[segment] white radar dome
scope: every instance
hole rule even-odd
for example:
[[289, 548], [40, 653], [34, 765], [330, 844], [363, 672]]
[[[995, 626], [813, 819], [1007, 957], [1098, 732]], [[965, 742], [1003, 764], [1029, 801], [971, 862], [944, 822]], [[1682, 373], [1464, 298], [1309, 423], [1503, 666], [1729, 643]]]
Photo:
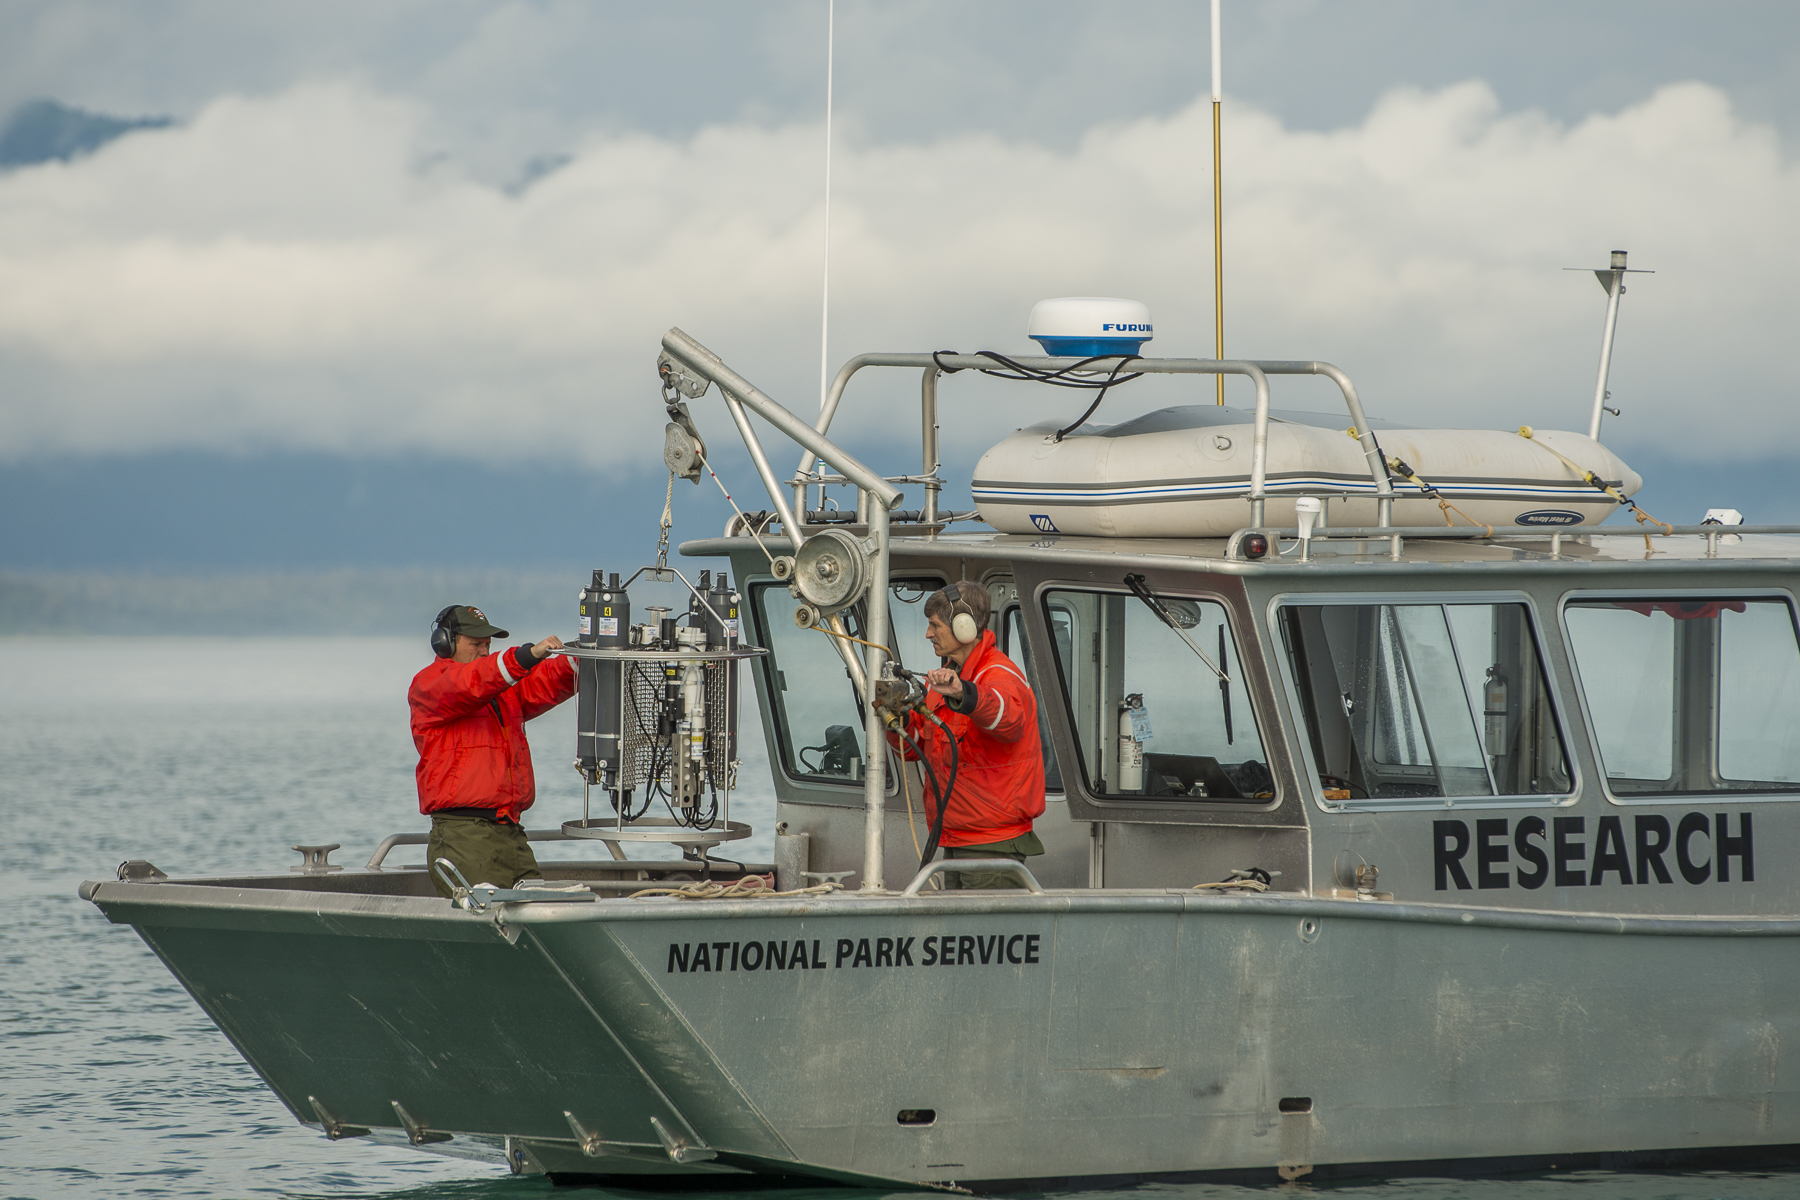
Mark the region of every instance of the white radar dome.
[[1122, 299], [1097, 297], [1064, 297], [1040, 301], [1032, 310], [1028, 324], [1028, 336], [1039, 343], [1047, 355], [1078, 357], [1138, 353], [1142, 345], [1154, 337], [1149, 308], [1141, 302]]

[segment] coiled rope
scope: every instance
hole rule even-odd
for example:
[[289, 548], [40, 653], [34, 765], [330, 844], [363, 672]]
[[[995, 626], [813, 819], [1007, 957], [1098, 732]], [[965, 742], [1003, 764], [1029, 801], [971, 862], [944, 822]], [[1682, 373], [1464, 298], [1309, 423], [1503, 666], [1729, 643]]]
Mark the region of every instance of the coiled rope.
[[1233, 869], [1224, 880], [1193, 885], [1191, 890], [1245, 890], [1255, 892], [1267, 892], [1272, 882], [1272, 874], [1261, 868], [1253, 867], [1248, 869]]
[[747, 875], [729, 883], [697, 882], [671, 887], [656, 887], [643, 889], [628, 895], [628, 900], [663, 895], [685, 900], [737, 899], [746, 897], [773, 898], [807, 895], [822, 895], [841, 889], [841, 885], [830, 881], [804, 888], [781, 891], [774, 890], [763, 875]]

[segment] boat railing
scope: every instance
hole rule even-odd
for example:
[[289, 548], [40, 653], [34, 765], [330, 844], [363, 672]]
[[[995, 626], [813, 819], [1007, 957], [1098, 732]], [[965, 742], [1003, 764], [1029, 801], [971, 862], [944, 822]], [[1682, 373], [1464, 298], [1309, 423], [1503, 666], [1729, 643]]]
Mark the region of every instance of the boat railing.
[[[623, 857], [615, 842], [606, 842], [602, 839], [583, 838], [559, 829], [528, 829], [523, 831], [530, 842], [578, 841], [590, 844], [600, 839], [614, 855], [612, 859], [598, 859], [582, 864], [611, 870], [660, 871], [692, 869], [709, 865], [751, 868], [772, 868], [772, 864], [753, 864], [718, 858], [701, 859], [635, 859]], [[403, 846], [424, 846], [429, 844], [430, 833], [393, 833], [380, 842], [364, 866], [365, 871], [376, 871], [400, 869], [412, 870], [424, 868], [384, 868], [384, 862], [393, 849]]]
[[[1554, 528], [1472, 526], [1375, 527], [1344, 527], [1314, 526], [1307, 541], [1383, 540], [1390, 543], [1390, 558], [1399, 559], [1405, 539], [1471, 541], [1548, 541], [1552, 558], [1559, 557], [1564, 539], [1624, 536], [1654, 538], [1698, 536], [1706, 539], [1708, 557], [1716, 556], [1721, 537], [1800, 535], [1800, 525], [1732, 525], [1710, 524], [1665, 526], [1653, 523], [1647, 526], [1565, 526]], [[1303, 540], [1297, 527], [1279, 528], [1250, 526], [1235, 531], [1227, 541], [1226, 558], [1253, 561], [1243, 542], [1252, 535], [1261, 535], [1272, 548], [1280, 540], [1299, 542]]]
[[[1148, 374], [1248, 375], [1256, 385], [1256, 394], [1250, 491], [1251, 525], [1260, 526], [1264, 519], [1269, 411], [1268, 375], [1318, 375], [1331, 379], [1340, 388], [1351, 422], [1352, 430], [1364, 452], [1378, 500], [1378, 525], [1391, 525], [1394, 488], [1354, 386], [1345, 373], [1332, 364], [1306, 360], [1225, 360], [1134, 358], [1125, 365], [1130, 372]], [[917, 475], [890, 478], [890, 482], [921, 482], [926, 490], [920, 521], [928, 525], [939, 523], [938, 496], [942, 486], [937, 417], [937, 379], [948, 371], [995, 369], [997, 360], [980, 355], [943, 353], [872, 353], [855, 356], [843, 365], [829, 388], [814, 427], [819, 435], [828, 433], [850, 379], [868, 367], [908, 368], [921, 370], [921, 472]], [[794, 512], [808, 512], [807, 488], [819, 487], [818, 508], [824, 509], [824, 486], [841, 481], [818, 472], [818, 455], [806, 449], [791, 482]], [[1018, 356], [1008, 361], [1033, 370], [1065, 371], [1085, 360], [1070, 357]], [[1112, 367], [1095, 368], [1081, 374], [1105, 375]]]
[[1019, 880], [1022, 887], [1035, 894], [1046, 894], [1045, 890], [1024, 863], [1011, 859], [998, 858], [988, 859], [937, 859], [923, 867], [901, 893], [901, 899], [916, 897], [934, 875], [955, 872], [976, 871], [1008, 874]]

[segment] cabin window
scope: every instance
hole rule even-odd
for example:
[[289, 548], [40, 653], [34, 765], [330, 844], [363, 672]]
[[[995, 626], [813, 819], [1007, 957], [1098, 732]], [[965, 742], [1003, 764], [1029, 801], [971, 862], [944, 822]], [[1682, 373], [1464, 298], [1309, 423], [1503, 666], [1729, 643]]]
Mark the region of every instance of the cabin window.
[[1800, 644], [1790, 603], [1782, 598], [1675, 598], [1576, 599], [1565, 606], [1565, 623], [1597, 751], [1612, 794], [1619, 796], [1665, 796], [1720, 792], [1800, 793]]
[[[796, 626], [793, 617], [799, 603], [782, 583], [763, 583], [752, 586], [753, 611], [763, 643], [771, 652], [761, 660], [776, 728], [782, 765], [789, 776], [807, 781], [861, 786], [865, 766], [864, 723], [852, 681], [831, 640], [824, 634]], [[896, 651], [902, 664], [920, 670], [938, 665], [924, 636], [923, 598], [944, 583], [931, 579], [897, 579], [890, 586], [891, 637], [887, 644]], [[841, 614], [854, 637], [866, 638], [864, 607], [859, 603]], [[887, 790], [894, 791], [896, 784], [890, 771]]]
[[940, 662], [926, 637], [927, 621], [924, 610], [924, 602], [930, 595], [947, 585], [940, 579], [900, 579], [893, 582], [890, 589], [889, 612], [894, 635], [889, 645], [901, 665], [916, 671], [923, 671], [938, 666]]
[[[1213, 802], [1267, 801], [1273, 798], [1273, 783], [1225, 609], [1214, 601], [1161, 597], [1180, 629], [1179, 633], [1135, 596], [1052, 589], [1044, 598], [1060, 680], [1073, 723], [1084, 779], [1093, 795], [1138, 800]], [[1222, 669], [1223, 680], [1207, 661]]]
[[[781, 583], [753, 585], [754, 609], [763, 643], [771, 652], [762, 661], [784, 768], [790, 776], [810, 781], [861, 785], [864, 767], [863, 726], [853, 686], [843, 662], [828, 637], [796, 626], [793, 615], [799, 603]], [[847, 614], [854, 636], [864, 636], [853, 612]]]
[[1538, 648], [1524, 604], [1301, 604], [1282, 608], [1279, 623], [1325, 795], [1339, 801], [1403, 801], [1434, 798], [1558, 795], [1571, 791], [1571, 777]]
[[[1014, 604], [1004, 609], [1000, 637], [1001, 651], [1021, 665], [1035, 695], [1042, 697], [1046, 695], [1024, 631], [1021, 606]], [[1059, 793], [1064, 790], [1059, 765], [1055, 756], [1049, 729], [1047, 706], [1040, 702], [1037, 709], [1040, 745], [1044, 766], [1046, 791]], [[1052, 638], [1057, 642], [1059, 656], [1068, 660], [1072, 633], [1072, 615], [1065, 609], [1049, 612]]]

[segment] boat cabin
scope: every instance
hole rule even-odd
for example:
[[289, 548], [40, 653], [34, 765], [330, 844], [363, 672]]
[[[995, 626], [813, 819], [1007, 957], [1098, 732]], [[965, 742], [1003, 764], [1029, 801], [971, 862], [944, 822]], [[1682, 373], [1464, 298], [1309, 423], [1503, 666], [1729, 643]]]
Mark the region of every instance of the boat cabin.
[[[1793, 912], [1800, 894], [1779, 863], [1793, 839], [1800, 781], [1800, 645], [1794, 599], [1800, 528], [1660, 524], [1629, 502], [1639, 477], [1597, 443], [1574, 434], [1417, 431], [1414, 442], [1464, 454], [1456, 474], [1387, 454], [1348, 377], [1328, 363], [1131, 359], [1133, 372], [1248, 375], [1257, 387], [1256, 409], [1199, 421], [1188, 408], [1127, 422], [1139, 461], [1189, 461], [1205, 492], [1171, 502], [1171, 479], [1121, 484], [1022, 464], [1107, 462], [1109, 426], [1024, 429], [996, 446], [1052, 500], [1088, 507], [1082, 528], [1145, 527], [1141, 512], [1186, 505], [1179, 527], [1230, 529], [1229, 536], [1124, 538], [1062, 532], [1055, 513], [1018, 515], [1016, 491], [985, 517], [991, 531], [962, 533], [938, 506], [937, 388], [957, 371], [1052, 381], [1079, 366], [1100, 377], [1106, 364], [982, 355], [863, 354], [840, 370], [815, 429], [803, 426], [679, 329], [665, 337], [665, 382], [693, 398], [717, 381], [777, 506], [733, 522], [726, 537], [684, 543], [684, 555], [727, 558], [745, 593], [746, 636], [769, 651], [753, 670], [784, 832], [806, 836], [811, 871], [853, 872], [870, 863], [869, 773], [882, 774], [881, 858], [901, 878], [918, 862], [924, 780], [890, 753], [870, 763], [871, 718], [858, 699], [858, 662], [826, 628], [772, 521], [810, 539], [829, 529], [861, 539], [885, 564], [885, 581], [833, 617], [851, 637], [888, 646], [912, 670], [938, 665], [924, 637], [923, 598], [957, 578], [987, 587], [998, 645], [1025, 670], [1036, 693], [1049, 806], [1036, 827], [1049, 852], [1027, 865], [1043, 885], [1080, 888], [1182, 888], [1250, 877], [1279, 892], [1504, 908], [1676, 914]], [[921, 371], [920, 472], [880, 477], [830, 444], [825, 433], [857, 372], [881, 367]], [[1353, 488], [1282, 458], [1269, 377], [1310, 374], [1336, 382], [1368, 476]], [[776, 482], [741, 410], [748, 405], [809, 448], [792, 480]], [[1549, 464], [1531, 480], [1484, 477], [1482, 457], [1495, 439]], [[924, 507], [887, 514], [878, 488], [922, 483]], [[1544, 510], [1544, 494], [1574, 485], [1605, 504]], [[1393, 513], [1421, 511], [1426, 485], [1444, 526], [1397, 525]], [[1223, 444], [1249, 448], [1242, 474], [1223, 479], [1214, 468]], [[854, 488], [856, 502], [831, 510], [822, 500], [829, 486]], [[1625, 508], [1638, 523], [1597, 524]], [[1315, 435], [1328, 418], [1289, 422]]]
[[[1530, 530], [1498, 538], [1405, 537], [1397, 558], [1387, 536], [1313, 537], [1306, 562], [1290, 551], [1253, 562], [1228, 556], [1226, 542], [939, 533], [893, 537], [886, 642], [915, 671], [938, 665], [924, 636], [924, 596], [961, 577], [988, 588], [998, 645], [1025, 670], [1037, 695], [1049, 806], [1036, 825], [1049, 853], [1027, 864], [1046, 887], [1183, 888], [1261, 869], [1277, 890], [1371, 896], [1504, 907], [1676, 913], [1785, 912], [1799, 897], [1778, 862], [1800, 794], [1800, 648], [1793, 594], [1800, 540], [1712, 530], [1646, 538], [1632, 529], [1562, 535]], [[785, 829], [810, 835], [812, 871], [859, 869], [867, 747], [853, 683], [828, 638], [794, 623], [795, 600], [748, 536], [685, 543], [684, 554], [729, 557], [745, 594], [746, 634], [771, 651], [752, 668]], [[915, 765], [889, 776], [885, 852], [891, 862], [915, 861], [924, 783]], [[847, 610], [852, 635], [878, 641], [860, 609]], [[1172, 627], [1130, 587], [1133, 577], [1175, 618]]]

